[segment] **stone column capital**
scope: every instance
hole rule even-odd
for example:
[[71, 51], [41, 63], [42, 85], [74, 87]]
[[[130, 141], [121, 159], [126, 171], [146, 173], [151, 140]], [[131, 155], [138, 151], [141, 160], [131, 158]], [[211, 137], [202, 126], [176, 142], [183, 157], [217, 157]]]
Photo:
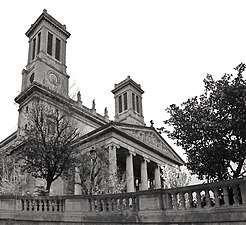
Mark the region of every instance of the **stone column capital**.
[[128, 150], [128, 153], [134, 156], [136, 156], [136, 152], [132, 150]]
[[148, 156], [144, 155], [142, 155], [143, 159], [143, 161], [150, 162], [150, 160]]
[[117, 148], [121, 148], [119, 147], [121, 146], [113, 141], [109, 142], [104, 146], [107, 148], [113, 147], [112, 148], [114, 147]]

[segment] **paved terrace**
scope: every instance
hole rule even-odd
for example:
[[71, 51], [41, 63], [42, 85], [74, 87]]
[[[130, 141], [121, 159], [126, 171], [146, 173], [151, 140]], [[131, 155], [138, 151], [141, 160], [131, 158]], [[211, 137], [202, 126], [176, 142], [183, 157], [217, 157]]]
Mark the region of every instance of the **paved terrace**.
[[217, 225], [226, 224], [241, 225], [246, 224], [246, 178], [207, 184], [190, 186], [181, 188], [152, 190], [118, 194], [113, 194], [94, 196], [55, 196], [51, 197], [11, 196], [2, 196], [0, 199], [0, 224], [17, 224], [21, 225], [36, 224], [42, 225], [46, 224], [50, 225], [61, 224], [77, 225], [78, 224], [169, 224], [176, 225], [209, 224]]

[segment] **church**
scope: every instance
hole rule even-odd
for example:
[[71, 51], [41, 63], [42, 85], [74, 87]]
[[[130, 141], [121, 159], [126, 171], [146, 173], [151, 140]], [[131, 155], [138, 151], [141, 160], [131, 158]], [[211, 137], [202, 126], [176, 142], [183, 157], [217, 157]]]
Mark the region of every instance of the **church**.
[[[44, 10], [38, 18], [31, 26], [26, 33], [29, 40], [28, 60], [26, 68], [22, 72], [22, 81], [20, 94], [15, 98], [15, 102], [19, 105], [19, 114], [17, 130], [0, 143], [0, 150], [3, 151], [11, 147], [18, 138], [20, 132], [20, 128], [24, 127], [27, 122], [24, 115], [31, 103], [37, 96], [47, 103], [62, 110], [69, 109], [73, 118], [76, 122], [81, 134], [79, 138], [75, 141], [74, 147], [78, 148], [81, 152], [88, 152], [94, 149], [107, 149], [108, 153], [110, 170], [117, 174], [118, 167], [126, 173], [126, 192], [133, 192], [139, 190], [146, 190], [150, 188], [150, 183], [154, 183], [154, 188], [158, 189], [162, 187], [161, 174], [161, 166], [166, 165], [177, 167], [183, 165], [184, 161], [180, 157], [156, 130], [152, 125], [146, 126], [143, 115], [142, 98], [144, 91], [141, 86], [129, 76], [122, 81], [112, 86], [112, 91], [115, 101], [115, 116], [113, 121], [109, 120], [107, 108], [105, 108], [104, 115], [97, 114], [94, 101], [91, 108], [86, 107], [82, 102], [80, 93], [78, 91], [76, 100], [69, 97], [69, 77], [66, 72], [66, 43], [70, 35], [65, 26], [59, 22]], [[74, 184], [74, 194], [79, 195], [81, 192], [78, 180]], [[59, 194], [65, 194], [64, 191]], [[75, 175], [75, 179], [79, 178]]]

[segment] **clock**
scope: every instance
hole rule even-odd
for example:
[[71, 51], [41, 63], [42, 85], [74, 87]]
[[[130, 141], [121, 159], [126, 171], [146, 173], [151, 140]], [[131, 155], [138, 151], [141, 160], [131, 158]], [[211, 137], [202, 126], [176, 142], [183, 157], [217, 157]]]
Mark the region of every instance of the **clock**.
[[55, 85], [56, 87], [59, 83], [59, 76], [53, 72], [49, 72], [48, 77], [49, 80], [51, 84]]

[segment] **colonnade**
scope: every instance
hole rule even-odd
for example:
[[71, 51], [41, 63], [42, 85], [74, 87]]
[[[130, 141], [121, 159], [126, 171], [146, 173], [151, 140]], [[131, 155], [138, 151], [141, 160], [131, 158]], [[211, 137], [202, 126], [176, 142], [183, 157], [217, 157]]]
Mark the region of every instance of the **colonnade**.
[[[126, 182], [127, 192], [132, 192], [136, 191], [135, 187], [135, 183], [134, 170], [135, 169], [134, 162], [133, 158], [137, 155], [135, 152], [128, 150], [127, 151], [125, 159], [119, 159], [121, 160], [125, 160], [125, 167]], [[122, 147], [120, 145], [113, 143], [109, 144], [103, 147], [107, 149], [108, 149], [109, 163], [109, 176], [112, 176], [112, 178], [117, 174], [118, 165], [117, 164], [117, 149], [119, 149]], [[139, 158], [141, 158], [140, 168], [141, 186], [141, 190], [147, 190], [149, 187], [148, 166], [147, 166], [150, 161], [144, 154], [142, 155], [138, 154]], [[155, 189], [161, 188], [161, 176], [160, 167], [161, 167], [160, 163], [151, 161], [151, 162], [155, 164], [154, 171], [153, 170], [154, 176], [154, 184]], [[81, 189], [79, 184], [79, 180], [77, 168], [75, 170], [75, 194], [81, 194]], [[110, 179], [111, 184], [109, 185], [114, 186], [114, 183], [115, 179]], [[122, 149], [126, 150], [125, 148]]]

